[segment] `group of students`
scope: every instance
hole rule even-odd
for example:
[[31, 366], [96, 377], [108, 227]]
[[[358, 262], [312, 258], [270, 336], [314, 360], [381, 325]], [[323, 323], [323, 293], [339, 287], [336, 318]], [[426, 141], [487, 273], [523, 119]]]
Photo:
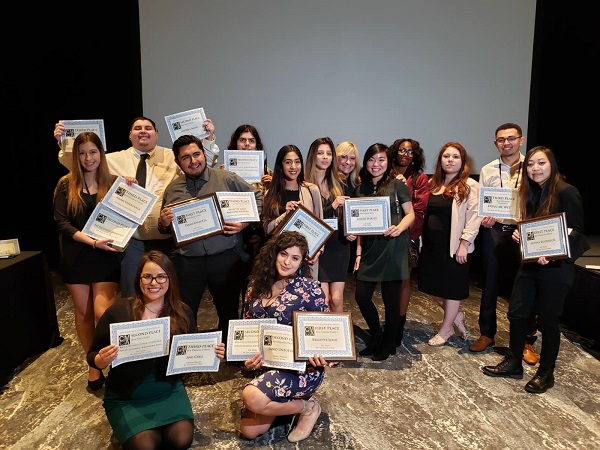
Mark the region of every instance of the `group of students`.
[[[140, 116], [131, 123], [129, 149], [106, 154], [98, 135], [86, 131], [75, 138], [72, 155], [60, 150], [58, 159], [71, 171], [58, 181], [54, 197], [55, 218], [61, 239], [61, 275], [75, 303], [75, 320], [78, 337], [88, 357], [88, 389], [95, 391], [105, 385], [104, 406], [114, 433], [125, 448], [189, 448], [193, 438], [193, 414], [180, 376], [165, 376], [166, 357], [125, 364], [110, 370], [106, 380], [103, 371], [117, 356], [118, 348], [109, 342], [109, 323], [170, 316], [172, 334], [197, 332], [196, 320], [201, 297], [208, 286], [219, 317], [219, 328], [226, 337], [229, 320], [242, 316], [248, 318], [276, 317], [279, 323], [291, 325], [291, 310], [343, 311], [344, 288], [349, 266], [354, 268], [356, 279], [355, 299], [369, 330], [370, 339], [359, 354], [379, 361], [387, 359], [401, 345], [410, 297], [409, 249], [420, 248], [418, 289], [431, 296], [444, 312], [443, 323], [427, 344], [435, 346], [444, 345], [457, 329], [464, 340], [471, 338], [460, 302], [469, 296], [470, 260], [479, 230], [501, 230], [504, 248], [512, 244], [512, 255], [518, 254], [519, 233], [515, 223], [501, 224], [492, 217], [478, 216], [479, 185], [519, 188], [520, 219], [529, 219], [565, 211], [573, 254], [570, 259], [550, 261], [542, 256], [537, 262], [520, 263], [509, 305], [510, 349], [502, 363], [482, 369], [486, 375], [522, 378], [521, 355], [527, 337], [540, 330], [544, 337], [539, 370], [525, 388], [530, 392], [542, 393], [554, 384], [553, 372], [560, 341], [558, 320], [574, 275], [573, 261], [588, 248], [583, 231], [583, 210], [578, 190], [563, 180], [551, 150], [541, 146], [519, 153], [524, 140], [519, 125], [508, 123], [497, 128], [494, 142], [501, 157], [482, 168], [479, 183], [471, 178], [467, 152], [459, 142], [448, 142], [439, 150], [431, 178], [425, 172], [425, 154], [416, 139], [397, 139], [390, 147], [378, 142], [366, 149], [361, 166], [358, 148], [348, 140], [335, 146], [330, 137], [317, 138], [309, 147], [305, 165], [301, 149], [289, 144], [279, 150], [272, 170], [266, 167], [260, 183], [250, 184], [237, 175], [217, 167], [219, 150], [210, 118], [203, 123], [210, 136], [203, 140], [187, 135], [177, 139], [170, 150], [157, 145], [158, 133], [154, 121]], [[317, 355], [309, 359], [306, 372], [263, 369], [260, 353], [243, 363], [258, 374], [242, 391], [241, 433], [251, 439], [267, 431], [277, 416], [293, 415], [297, 423], [287, 438], [295, 443], [308, 437], [322, 409], [311, 397], [323, 381], [324, 368], [333, 365]], [[107, 239], [93, 239], [80, 231], [118, 175], [134, 184], [138, 164], [147, 164], [145, 187], [160, 198], [123, 253], [117, 252]], [[174, 216], [168, 204], [221, 190], [254, 192], [262, 224], [225, 222], [223, 234], [175, 247], [169, 228]], [[391, 226], [380, 235], [343, 235], [342, 212], [346, 198], [384, 195], [390, 199]], [[480, 324], [481, 337], [470, 346], [470, 351], [482, 351], [494, 344], [495, 310], [499, 275], [504, 257], [495, 237], [483, 241], [485, 259]], [[300, 204], [336, 229], [318, 254], [309, 259], [306, 239], [298, 232], [273, 233], [276, 227]], [[232, 132], [229, 149], [263, 150], [262, 140], [256, 128], [245, 123]], [[372, 296], [379, 282], [384, 306], [383, 328]], [[66, 129], [59, 122], [53, 134], [59, 143]], [[226, 341], [214, 348], [218, 357], [224, 360]], [[244, 300], [240, 314], [240, 292]], [[148, 421], [149, 411], [157, 415]]]

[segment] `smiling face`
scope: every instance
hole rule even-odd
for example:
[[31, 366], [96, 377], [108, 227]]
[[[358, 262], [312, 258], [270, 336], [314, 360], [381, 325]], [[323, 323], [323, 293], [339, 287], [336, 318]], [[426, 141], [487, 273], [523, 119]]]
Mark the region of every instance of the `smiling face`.
[[282, 162], [283, 174], [286, 181], [291, 181], [296, 180], [299, 174], [302, 170], [302, 165], [300, 157], [293, 151], [289, 151], [285, 156]]
[[341, 172], [346, 176], [350, 175], [350, 174], [354, 169], [356, 165], [356, 156], [353, 151], [347, 154], [338, 156], [338, 166]]
[[203, 150], [199, 148], [195, 142], [187, 145], [182, 146], [179, 150], [177, 158], [177, 162], [183, 172], [191, 178], [197, 179], [203, 172], [206, 166], [206, 162]]
[[500, 153], [502, 159], [507, 163], [511, 165], [518, 161], [520, 148], [525, 140], [519, 133], [517, 129], [513, 128], [509, 128], [504, 130], [499, 130], [496, 135], [495, 143], [496, 147]]
[[[144, 303], [148, 303], [157, 300], [163, 300], [169, 288], [170, 281], [166, 273], [159, 265], [151, 261], [145, 263], [141, 273], [141, 277], [139, 281], [141, 290], [144, 297]], [[145, 280], [143, 279], [150, 280], [150, 284], [144, 284]], [[160, 283], [161, 280], [164, 283]]]
[[129, 138], [133, 147], [143, 152], [149, 152], [157, 145], [158, 133], [150, 121], [146, 120], [138, 120], [134, 122], [129, 134]]
[[527, 163], [527, 174], [529, 178], [540, 185], [544, 184], [549, 178], [551, 174], [551, 164], [548, 158], [544, 152], [539, 151], [532, 154], [529, 159]]
[[279, 279], [289, 278], [295, 276], [303, 260], [303, 256], [299, 247], [296, 245], [280, 251], [277, 255], [276, 262], [276, 268], [278, 273]]
[[445, 173], [447, 178], [451, 178], [457, 174], [460, 170], [462, 166], [462, 161], [461, 157], [460, 152], [457, 148], [453, 147], [448, 147], [441, 156], [441, 166]]
[[79, 161], [85, 173], [86, 172], [91, 172], [95, 171], [98, 167], [100, 163], [101, 159], [101, 155], [100, 151], [96, 145], [92, 141], [88, 141], [79, 145]]
[[372, 182], [375, 184], [379, 182], [385, 173], [387, 169], [388, 165], [388, 160], [386, 152], [377, 152], [371, 157], [367, 160], [366, 165], [366, 170], [371, 174], [372, 178]]

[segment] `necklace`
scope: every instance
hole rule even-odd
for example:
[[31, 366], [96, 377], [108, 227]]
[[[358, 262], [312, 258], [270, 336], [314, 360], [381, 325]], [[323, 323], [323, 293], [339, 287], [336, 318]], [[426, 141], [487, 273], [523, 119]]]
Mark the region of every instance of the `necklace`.
[[158, 315], [162, 312], [162, 306], [161, 309], [159, 311], [155, 311], [150, 308], [146, 305], [145, 304], [145, 309], [146, 309], [152, 313]]

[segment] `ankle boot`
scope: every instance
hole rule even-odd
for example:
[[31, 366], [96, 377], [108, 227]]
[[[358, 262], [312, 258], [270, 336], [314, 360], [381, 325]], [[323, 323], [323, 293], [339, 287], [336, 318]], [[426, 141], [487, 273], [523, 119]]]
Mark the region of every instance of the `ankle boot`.
[[394, 355], [396, 352], [396, 344], [395, 346], [396, 338], [396, 329], [386, 329], [384, 332], [383, 340], [380, 347], [376, 350], [371, 359], [374, 361], [382, 361], [387, 359], [390, 355]]
[[483, 369], [484, 374], [495, 377], [508, 377], [516, 379], [523, 379], [523, 369], [522, 364], [521, 357], [517, 358], [509, 351], [504, 358], [498, 365], [494, 366], [484, 366]]
[[400, 321], [396, 334], [395, 343], [396, 347], [400, 346], [402, 341], [404, 332], [404, 328], [406, 321], [406, 315], [402, 315], [404, 316], [400, 316]]
[[362, 350], [358, 352], [360, 356], [372, 356], [380, 347], [382, 343], [383, 339], [383, 334], [380, 329], [379, 333], [376, 332], [372, 334], [371, 338], [368, 345]]
[[546, 392], [550, 388], [554, 386], [554, 379], [553, 370], [546, 370], [539, 367], [535, 375], [525, 386], [525, 390], [531, 393], [540, 394]]

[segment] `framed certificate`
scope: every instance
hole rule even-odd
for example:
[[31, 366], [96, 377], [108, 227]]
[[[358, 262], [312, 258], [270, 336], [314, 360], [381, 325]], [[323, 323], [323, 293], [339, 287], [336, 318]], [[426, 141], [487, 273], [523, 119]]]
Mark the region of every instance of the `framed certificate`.
[[61, 138], [61, 147], [64, 152], [72, 152], [73, 144], [76, 137], [83, 132], [93, 132], [99, 136], [106, 153], [108, 151], [106, 144], [105, 129], [103, 119], [96, 119], [94, 120], [59, 120], [65, 127], [65, 133]]
[[260, 324], [276, 324], [278, 319], [272, 318], [266, 318], [262, 319], [244, 319], [230, 320], [228, 327], [228, 335], [226, 353], [226, 357], [227, 361], [244, 361], [250, 358], [259, 351], [259, 338]]
[[485, 187], [480, 187], [479, 194], [478, 217], [485, 217], [489, 216], [498, 219], [511, 219], [518, 220], [519, 216], [518, 205], [518, 190], [511, 188]]
[[219, 208], [218, 208], [216, 195], [214, 193], [208, 195], [174, 203], [166, 206], [170, 207], [174, 215], [174, 219], [171, 224], [172, 233], [175, 239], [177, 246], [181, 246], [187, 243], [214, 235], [223, 233], [223, 219]]
[[278, 324], [259, 324], [259, 350], [263, 357], [263, 365], [268, 367], [292, 370], [306, 371], [306, 362], [298, 362], [294, 360], [293, 327], [288, 325]]
[[317, 217], [303, 205], [299, 203], [296, 210], [289, 212], [281, 223], [277, 226], [273, 232], [274, 235], [281, 233], [283, 231], [296, 231], [302, 234], [306, 237], [309, 247], [308, 256], [311, 260], [334, 232], [333, 228], [331, 227], [321, 219]]
[[257, 206], [255, 192], [216, 192], [218, 203], [224, 222], [260, 222], [260, 217]]
[[0, 240], [0, 258], [12, 258], [18, 256], [20, 253], [20, 248], [19, 244], [18, 239], [13, 239]]
[[347, 199], [344, 203], [344, 231], [345, 235], [363, 235], [382, 234], [391, 224], [390, 199], [386, 196], [378, 197], [364, 197]]
[[306, 360], [316, 354], [321, 355], [328, 361], [356, 360], [353, 327], [351, 312], [334, 313], [328, 312], [298, 311], [293, 311], [294, 347], [294, 360]]
[[165, 116], [165, 119], [168, 131], [173, 142], [182, 135], [194, 135], [201, 139], [207, 137], [210, 133], [204, 129], [203, 123], [207, 119], [203, 107], [194, 109]]
[[95, 239], [111, 239], [114, 241], [108, 245], [120, 251], [125, 250], [131, 237], [137, 228], [138, 224], [110, 208], [101, 201], [96, 206], [90, 217], [83, 228], [82, 232]]
[[167, 355], [169, 350], [170, 324], [170, 317], [163, 317], [161, 318], [115, 323], [110, 323], [110, 343], [115, 344], [120, 348], [117, 356], [112, 363], [112, 368], [124, 363], [139, 360], [148, 359]]
[[220, 361], [214, 350], [216, 345], [222, 341], [222, 331], [217, 332], [197, 333], [182, 334], [173, 336], [167, 369], [166, 375], [172, 375], [191, 372], [218, 372]]
[[571, 254], [568, 237], [568, 230], [566, 222], [566, 216], [564, 212], [518, 222], [520, 237], [520, 242], [521, 258], [523, 262], [532, 262], [543, 256], [551, 260], [570, 258]]
[[136, 184], [128, 185], [124, 177], [118, 177], [102, 201], [107, 206], [123, 216], [141, 225], [151, 211], [157, 200], [157, 196]]
[[225, 169], [237, 174], [249, 183], [255, 183], [260, 182], [263, 174], [265, 161], [265, 153], [261, 150], [224, 150]]

